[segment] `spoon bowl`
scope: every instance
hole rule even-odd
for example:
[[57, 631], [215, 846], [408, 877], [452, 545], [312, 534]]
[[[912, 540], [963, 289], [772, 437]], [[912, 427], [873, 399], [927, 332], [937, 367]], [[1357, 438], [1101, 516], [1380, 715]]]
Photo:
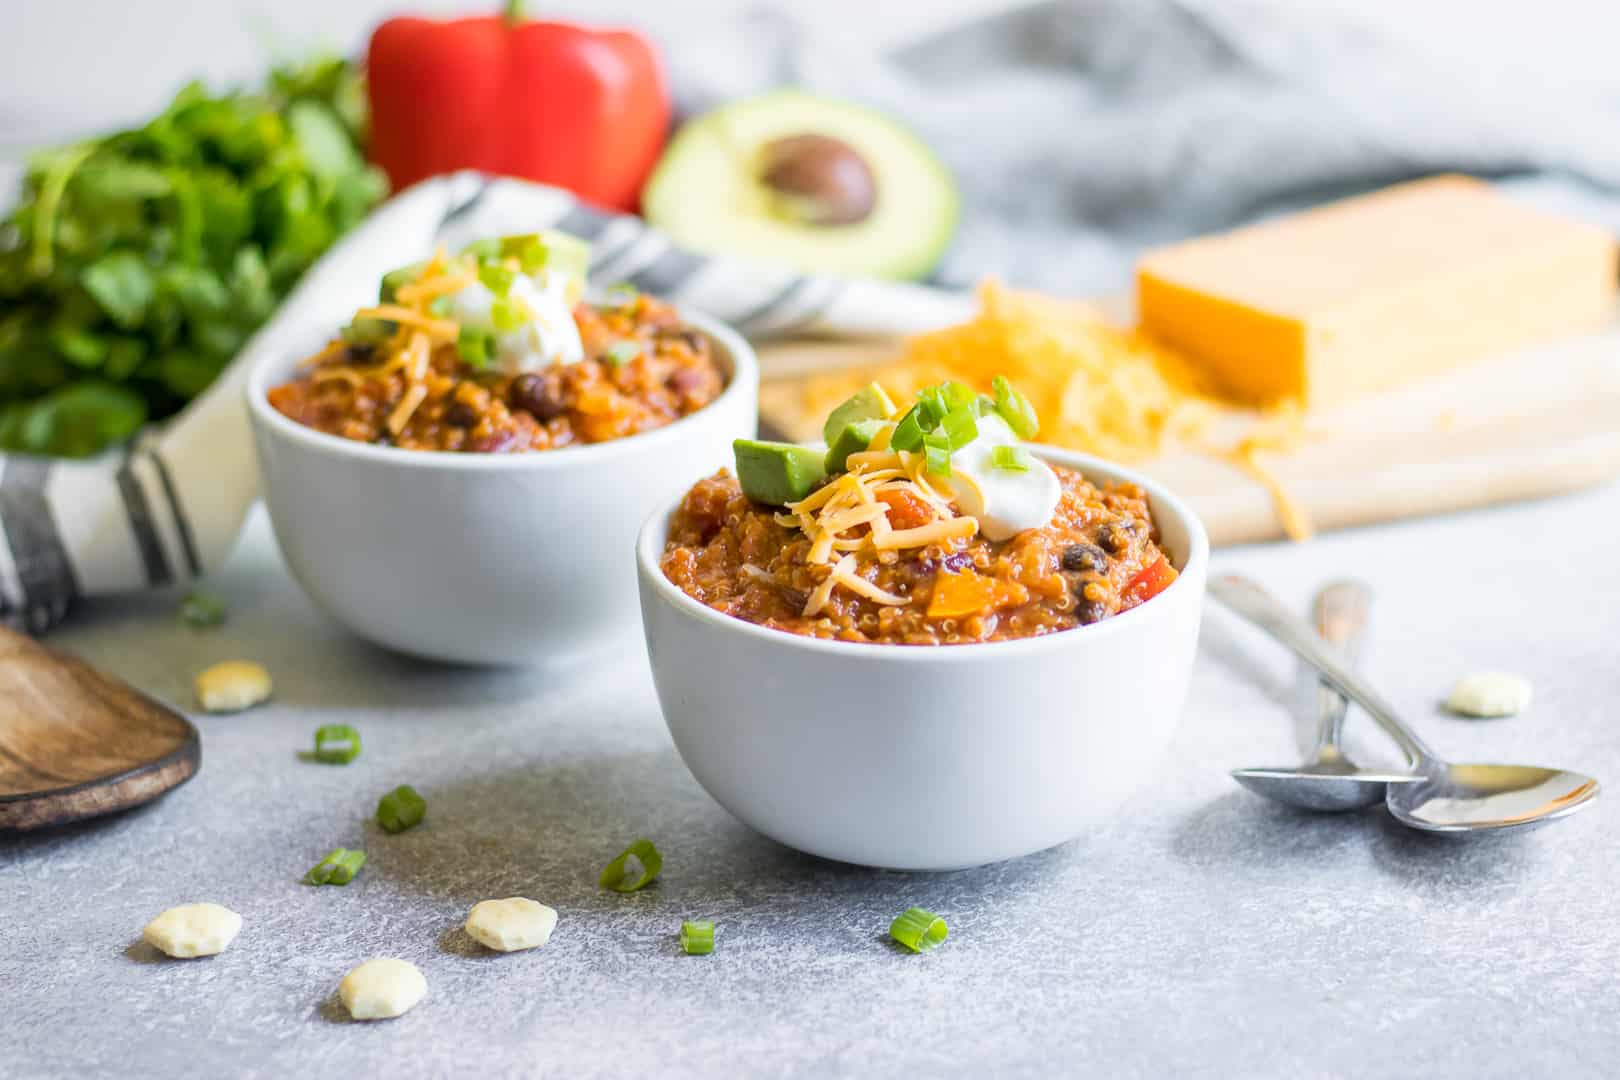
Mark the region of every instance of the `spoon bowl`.
[[1319, 761], [1307, 766], [1239, 769], [1231, 772], [1232, 777], [1249, 790], [1268, 798], [1304, 809], [1325, 812], [1340, 812], [1365, 808], [1384, 800], [1392, 785], [1411, 785], [1421, 781], [1421, 777], [1401, 773], [1366, 771], [1346, 762], [1341, 770], [1335, 770]]
[[1389, 787], [1385, 804], [1393, 817], [1411, 827], [1432, 832], [1449, 833], [1519, 829], [1537, 825], [1571, 814], [1593, 801], [1600, 789], [1596, 780], [1572, 771], [1528, 766], [1479, 764], [1447, 764], [1433, 775], [1417, 778], [1419, 782]]

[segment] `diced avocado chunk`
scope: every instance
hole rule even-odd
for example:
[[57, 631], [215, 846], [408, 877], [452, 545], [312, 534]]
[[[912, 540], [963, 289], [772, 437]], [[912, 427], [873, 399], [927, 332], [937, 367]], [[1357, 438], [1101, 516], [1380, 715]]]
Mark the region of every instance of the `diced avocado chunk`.
[[398, 289], [418, 279], [428, 263], [422, 261], [390, 271], [382, 276], [379, 292], [380, 303], [393, 303]]
[[830, 448], [848, 425], [861, 421], [876, 419], [885, 421], [894, 411], [894, 406], [886, 393], [877, 383], [873, 382], [843, 402], [830, 413], [823, 430], [824, 439]]
[[823, 451], [793, 444], [744, 439], [737, 439], [733, 444], [738, 479], [744, 494], [753, 501], [768, 505], [783, 505], [805, 498], [826, 476]]
[[340, 335], [347, 344], [359, 346], [373, 346], [381, 344], [393, 335], [398, 325], [392, 321], [368, 317], [357, 317], [340, 330]]
[[829, 443], [829, 449], [825, 458], [825, 467], [828, 474], [845, 471], [849, 455], [866, 450], [887, 421], [874, 418], [846, 424], [836, 438]]

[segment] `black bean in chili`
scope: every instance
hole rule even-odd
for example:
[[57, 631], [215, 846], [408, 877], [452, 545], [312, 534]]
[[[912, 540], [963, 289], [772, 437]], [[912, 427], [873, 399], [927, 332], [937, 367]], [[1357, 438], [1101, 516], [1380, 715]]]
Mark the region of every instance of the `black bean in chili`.
[[1061, 557], [1061, 566], [1064, 571], [1087, 571], [1102, 573], [1107, 571], [1108, 561], [1106, 553], [1096, 545], [1084, 543], [1076, 543], [1065, 548]]
[[526, 411], [542, 422], [550, 420], [562, 414], [565, 409], [560, 376], [553, 372], [547, 372], [543, 374], [525, 373], [514, 378], [509, 388], [507, 398], [509, 407]]

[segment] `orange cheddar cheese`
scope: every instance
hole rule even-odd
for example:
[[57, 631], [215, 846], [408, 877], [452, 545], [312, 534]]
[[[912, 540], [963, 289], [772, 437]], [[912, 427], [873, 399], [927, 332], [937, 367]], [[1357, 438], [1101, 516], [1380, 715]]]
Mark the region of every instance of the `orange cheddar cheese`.
[[1546, 214], [1511, 201], [1481, 181], [1462, 176], [1439, 176], [1152, 252], [1137, 265], [1137, 300], [1142, 329], [1201, 363], [1235, 398], [1262, 403], [1293, 399], [1312, 407], [1329, 406], [1535, 341], [1596, 328], [1614, 317], [1618, 255], [1615, 238], [1600, 228]]

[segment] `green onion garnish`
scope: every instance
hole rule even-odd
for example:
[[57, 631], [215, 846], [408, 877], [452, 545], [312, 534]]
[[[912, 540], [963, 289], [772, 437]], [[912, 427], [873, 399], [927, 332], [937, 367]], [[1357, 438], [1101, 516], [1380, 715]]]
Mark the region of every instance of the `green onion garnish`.
[[462, 359], [471, 366], [478, 368], [485, 368], [493, 358], [495, 351], [495, 343], [493, 335], [483, 328], [471, 325], [462, 324], [457, 341], [457, 349]]
[[502, 242], [500, 238], [488, 237], [475, 240], [462, 249], [462, 254], [473, 255], [477, 260], [495, 259], [500, 257], [502, 253]]
[[429, 302], [430, 313], [439, 318], [448, 318], [451, 313], [451, 296], [445, 295], [436, 297]]
[[924, 430], [933, 431], [943, 419], [950, 407], [947, 401], [942, 386], [933, 386], [922, 389], [918, 395], [919, 419]]
[[953, 408], [943, 419], [941, 428], [952, 450], [958, 450], [973, 442], [978, 436], [976, 420], [970, 401], [964, 405]]
[[639, 890], [657, 877], [661, 869], [661, 855], [651, 841], [638, 838], [602, 870], [598, 883], [603, 887], [624, 893]]
[[481, 283], [497, 297], [504, 298], [508, 296], [512, 284], [516, 277], [515, 271], [497, 262], [484, 262], [479, 265], [478, 276]]
[[525, 274], [533, 274], [544, 268], [549, 260], [550, 252], [545, 243], [537, 237], [529, 237], [516, 253], [522, 269]]
[[420, 824], [425, 815], [426, 802], [410, 785], [401, 785], [383, 796], [378, 803], [377, 816], [378, 825], [391, 834], [396, 834]]
[[965, 407], [971, 406], [978, 395], [972, 388], [960, 382], [949, 381], [941, 385], [946, 401], [952, 410]]
[[913, 907], [894, 919], [890, 928], [890, 936], [897, 942], [914, 953], [920, 953], [944, 942], [949, 932], [945, 921], [933, 913], [924, 909]]
[[517, 304], [513, 303], [509, 298], [497, 297], [491, 304], [491, 321], [498, 332], [505, 333], [515, 329], [525, 321], [524, 314]]
[[714, 933], [715, 925], [712, 920], [690, 920], [682, 922], [679, 937], [684, 952], [689, 955], [704, 955], [712, 953], [714, 948]]
[[187, 593], [179, 609], [180, 620], [193, 629], [204, 629], [218, 626], [225, 621], [226, 609], [224, 602], [218, 597], [201, 589]]
[[344, 886], [351, 882], [367, 860], [364, 851], [338, 848], [332, 851], [306, 873], [304, 880], [306, 884]]
[[604, 293], [610, 307], [624, 309], [634, 306], [640, 296], [639, 290], [633, 285], [627, 282], [622, 282], [609, 286]]
[[994, 392], [996, 409], [1014, 433], [1021, 439], [1032, 439], [1038, 434], [1039, 428], [1038, 418], [1032, 405], [1005, 377], [997, 375], [993, 380], [992, 387]]
[[925, 433], [921, 424], [918, 406], [914, 406], [899, 421], [890, 439], [890, 447], [897, 451], [915, 452], [922, 447]]
[[929, 474], [948, 479], [951, 475], [951, 465], [950, 460], [951, 448], [950, 441], [944, 434], [931, 432], [924, 436], [925, 469]]
[[361, 753], [361, 741], [356, 729], [349, 725], [323, 725], [316, 730], [314, 757], [316, 761], [329, 764], [349, 764]]
[[606, 351], [605, 358], [613, 367], [618, 367], [635, 359], [642, 351], [642, 346], [640, 342], [626, 340], [617, 342]]
[[1005, 445], [998, 445], [992, 449], [991, 459], [993, 468], [1019, 472], [1027, 472], [1030, 467], [1031, 460], [1027, 452], [1018, 447]]

